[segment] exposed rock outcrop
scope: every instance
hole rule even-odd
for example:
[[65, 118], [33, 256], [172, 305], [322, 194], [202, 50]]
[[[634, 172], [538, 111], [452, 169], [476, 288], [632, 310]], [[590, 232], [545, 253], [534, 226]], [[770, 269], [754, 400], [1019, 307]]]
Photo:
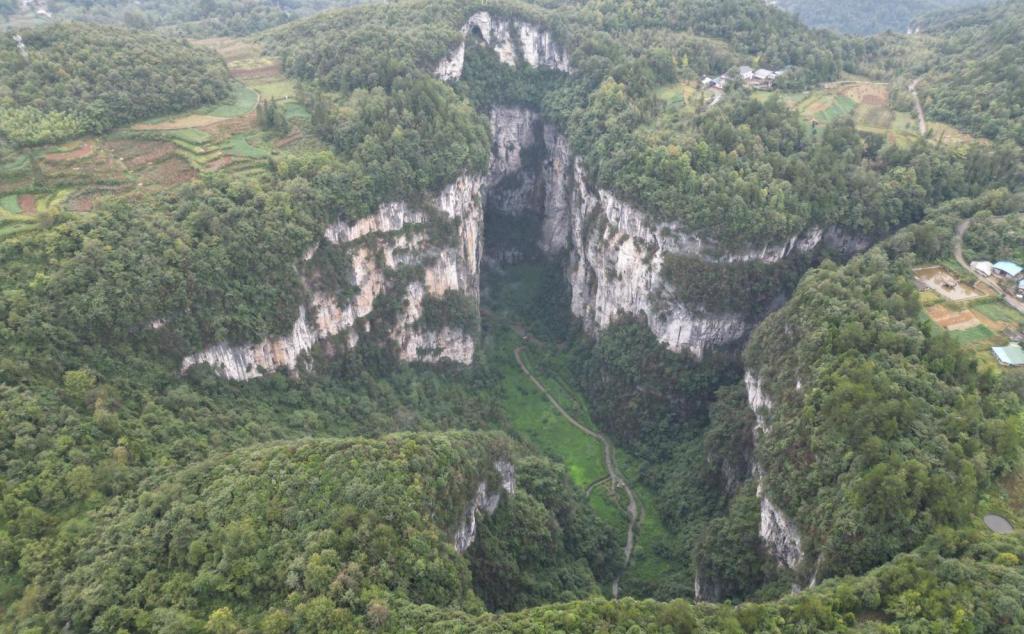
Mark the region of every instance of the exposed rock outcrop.
[[453, 543], [457, 552], [465, 553], [476, 539], [478, 516], [486, 517], [492, 515], [497, 509], [500, 503], [503, 492], [511, 496], [515, 494], [515, 472], [514, 465], [506, 460], [497, 460], [493, 465], [500, 478], [500, 488], [493, 493], [489, 492], [488, 481], [484, 479], [480, 481], [473, 499], [467, 505], [462, 518], [454, 534]]
[[423, 280], [410, 284], [406, 291], [406, 309], [388, 335], [398, 346], [401, 358], [408, 361], [436, 362], [445, 359], [467, 364], [472, 362], [475, 346], [472, 334], [448, 327], [434, 333], [418, 326], [424, 296], [442, 297], [447, 291], [455, 291], [478, 299], [483, 214], [481, 198], [482, 177], [463, 176], [435, 197], [432, 204], [449, 218], [458, 222], [459, 236], [453, 247], [432, 245], [423, 230], [405, 231], [408, 226], [423, 227], [431, 218], [426, 211], [401, 202], [383, 204], [375, 214], [352, 223], [339, 221], [325, 228], [322, 245], [313, 246], [304, 256], [307, 261], [314, 257], [318, 248], [346, 248], [351, 255], [353, 297], [341, 304], [336, 297], [320, 292], [311, 293], [309, 300], [297, 308], [298, 316], [289, 334], [240, 345], [218, 344], [183, 359], [182, 373], [199, 364], [209, 364], [224, 378], [243, 381], [259, 377], [279, 369], [296, 370], [304, 356], [319, 342], [345, 335], [337, 342], [353, 348], [359, 341], [359, 321], [371, 315], [376, 298], [392, 289], [389, 273], [402, 266], [423, 265]]
[[700, 358], [708, 348], [728, 344], [744, 337], [754, 325], [747, 316], [736, 313], [711, 313], [676, 300], [662, 269], [669, 254], [697, 257], [715, 263], [753, 262], [776, 263], [796, 252], [812, 251], [832, 235], [816, 228], [777, 244], [732, 251], [686, 232], [679, 224], [651, 222], [643, 212], [606, 190], [593, 187], [579, 158], [573, 156], [566, 138], [529, 108], [499, 106], [491, 112], [492, 157], [488, 179], [488, 210], [498, 209], [502, 215], [518, 218], [540, 215], [536, 244], [513, 247], [506, 244], [488, 254], [498, 261], [513, 261], [523, 256], [523, 250], [532, 247], [546, 256], [569, 252], [567, 276], [572, 291], [572, 311], [594, 335], [625, 314], [644, 319], [654, 334], [674, 352], [687, 351]]
[[467, 42], [475, 41], [494, 50], [502, 63], [515, 67], [521, 61], [535, 68], [542, 67], [565, 72], [572, 72], [568, 54], [564, 48], [550, 32], [526, 21], [494, 16], [483, 10], [472, 15], [461, 29], [461, 40], [437, 66], [434, 75], [445, 81], [460, 79], [463, 69]]
[[[755, 457], [754, 476], [757, 481], [757, 495], [760, 502], [760, 526], [759, 533], [769, 552], [778, 563], [792, 569], [796, 569], [802, 561], [804, 556], [799, 530], [790, 518], [775, 504], [771, 501], [766, 490], [764, 474]], [[754, 411], [756, 419], [754, 434], [755, 452], [757, 443], [764, 434], [770, 433], [769, 416], [772, 406], [772, 401], [764, 389], [762, 381], [749, 370], [745, 375], [745, 383], [750, 407]]]
[[[388, 335], [405, 361], [472, 363], [475, 349], [474, 334], [457, 327], [425, 328], [422, 323], [424, 299], [455, 291], [478, 301], [484, 230], [484, 197], [487, 201], [488, 222], [500, 219], [488, 236], [489, 257], [498, 262], [516, 261], [532, 254], [566, 256], [566, 275], [571, 291], [571, 310], [590, 334], [597, 334], [623, 315], [643, 319], [657, 338], [675, 352], [686, 351], [700, 358], [707, 349], [739, 341], [754, 327], [750, 317], [737, 313], [715, 313], [684, 303], [664, 274], [668, 255], [697, 257], [711, 263], [778, 262], [796, 252], [809, 251], [824, 243], [856, 248], [838, 232], [812, 229], [778, 244], [730, 251], [687, 232], [677, 224], [653, 222], [642, 212], [608, 191], [593, 186], [580, 159], [573, 156], [566, 138], [532, 111], [521, 107], [496, 107], [491, 112], [492, 156], [487, 175], [460, 177], [430, 202], [457, 226], [458, 238], [452, 245], [433, 245], [425, 229], [435, 218], [430, 210], [399, 201], [382, 205], [374, 215], [351, 222], [339, 221], [327, 227], [322, 240], [304, 255], [310, 262], [321, 248], [344, 248], [351, 255], [353, 296], [342, 301], [325, 293], [309, 293], [289, 334], [243, 345], [216, 344], [183, 360], [182, 372], [198, 364], [211, 364], [223, 377], [245, 381], [279, 369], [296, 370], [316, 343], [329, 339], [349, 347], [357, 345], [377, 298], [387, 292], [403, 292], [405, 305]], [[541, 48], [525, 59], [568, 64], [549, 39], [514, 22], [494, 20], [481, 12], [466, 25], [478, 29], [486, 42], [508, 41], [514, 32]], [[423, 277], [393, 290], [390, 272], [409, 265], [422, 266]]]

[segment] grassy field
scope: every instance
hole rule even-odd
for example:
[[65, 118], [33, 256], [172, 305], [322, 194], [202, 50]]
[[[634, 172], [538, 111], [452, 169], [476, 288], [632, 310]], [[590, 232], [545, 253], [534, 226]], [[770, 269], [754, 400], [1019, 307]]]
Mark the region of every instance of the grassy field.
[[[485, 332], [483, 356], [487, 365], [500, 373], [504, 392], [503, 404], [511, 429], [515, 434], [566, 466], [574, 483], [583, 488], [607, 476], [601, 443], [582, 432], [562, 417], [517, 365], [513, 353], [517, 347], [524, 347], [524, 359], [531, 371], [565, 410], [585, 426], [597, 430], [584, 399], [571, 385], [569, 359], [558, 344], [525, 339], [512, 328], [514, 310], [508, 307], [527, 306], [540, 291], [544, 271], [540, 265], [521, 265], [499, 280], [489, 280], [486, 285], [492, 294], [485, 317]], [[658, 548], [672, 539], [658, 516], [653, 493], [639, 484], [641, 462], [618, 447], [614, 452], [617, 464], [638, 497], [644, 512], [637, 529], [634, 557], [621, 581], [624, 592], [628, 592], [633, 582], [651, 585], [674, 566], [658, 554], [668, 549]], [[613, 491], [607, 482], [594, 487], [588, 499], [596, 513], [625, 538], [628, 521], [626, 496], [621, 489]]]
[[11, 194], [0, 197], [0, 209], [1, 209], [11, 214], [20, 214], [21, 212], [18, 202], [18, 196], [14, 194]]
[[984, 300], [971, 304], [972, 310], [979, 312], [993, 321], [1004, 322], [1018, 326], [1024, 325], [1024, 315], [1002, 301], [998, 300]]
[[516, 364], [513, 351], [522, 341], [509, 327], [495, 333], [493, 353], [496, 367], [501, 371], [504, 396], [503, 403], [512, 428], [540, 450], [565, 464], [574, 483], [583, 488], [607, 475], [603, 461], [603, 449], [598, 441], [583, 434], [560, 415]]
[[[699, 101], [698, 93], [700, 93], [693, 81], [681, 81], [677, 83], [664, 86], [656, 90], [656, 95], [670, 109], [675, 109], [687, 107], [692, 111], [695, 107], [695, 101]], [[711, 99], [711, 95], [706, 95], [707, 100]]]
[[980, 342], [986, 342], [992, 339], [994, 334], [989, 328], [983, 325], [979, 325], [965, 330], [954, 331], [950, 331], [950, 335], [959, 343], [964, 346]]
[[259, 94], [241, 82], [235, 84], [234, 91], [231, 98], [224, 103], [212, 108], [205, 113], [211, 116], [216, 117], [228, 118], [239, 117], [252, 112], [255, 108], [259, 99]]
[[275, 79], [268, 81], [255, 81], [249, 84], [250, 87], [261, 95], [265, 99], [270, 100], [277, 99], [294, 98], [296, 94], [296, 89], [295, 82], [290, 79], [284, 78], [282, 79]]
[[224, 154], [249, 158], [264, 158], [270, 156], [270, 151], [262, 147], [255, 147], [250, 144], [250, 139], [254, 139], [257, 135], [237, 134], [233, 136], [222, 146]]

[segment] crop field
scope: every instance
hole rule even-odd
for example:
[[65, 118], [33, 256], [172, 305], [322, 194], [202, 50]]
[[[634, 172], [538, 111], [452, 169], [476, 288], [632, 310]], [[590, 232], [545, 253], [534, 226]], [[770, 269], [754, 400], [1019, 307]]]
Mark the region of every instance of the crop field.
[[[799, 113], [810, 125], [825, 125], [843, 116], [852, 116], [857, 128], [862, 131], [885, 136], [888, 141], [901, 144], [910, 144], [920, 137], [916, 118], [909, 113], [892, 110], [890, 106], [890, 85], [883, 83], [856, 80], [837, 82], [818, 89], [798, 93], [768, 92], [754, 93], [754, 98], [765, 101], [776, 96]], [[939, 143], [960, 144], [973, 140], [969, 136], [945, 124], [928, 121], [929, 137]]]
[[1024, 327], [1024, 315], [1005, 303], [1000, 299], [991, 296], [967, 302], [952, 302], [941, 298], [932, 290], [926, 290], [921, 295], [922, 304], [926, 307], [924, 313], [935, 329], [946, 331], [961, 347], [974, 353], [982, 366], [996, 368], [997, 364], [991, 352], [992, 347], [1006, 345], [1011, 340], [1010, 336], [1020, 333]]
[[18, 200], [18, 196], [14, 194], [11, 194], [0, 197], [0, 209], [10, 214], [17, 214], [21, 212]]
[[[657, 90], [657, 97], [665, 104], [668, 109], [674, 109], [683, 108], [689, 106], [691, 110], [695, 106], [694, 99], [698, 94], [704, 92], [697, 89], [693, 81], [680, 81], [680, 82], [662, 87]], [[711, 95], [706, 93], [705, 98], [710, 101]]]
[[[0, 156], [0, 237], [37, 227], [36, 214], [62, 211], [90, 212], [101, 197], [128, 191], [156, 191], [186, 183], [202, 173], [224, 170], [243, 175], [255, 175], [265, 170], [267, 157], [296, 148], [316, 149], [321, 143], [307, 133], [309, 113], [295, 98], [297, 85], [282, 74], [279, 60], [264, 56], [255, 44], [231, 38], [216, 38], [195, 43], [212, 48], [224, 58], [236, 80], [234, 92], [223, 103], [175, 115], [151, 119], [98, 137], [86, 137], [60, 144], [10, 152]], [[280, 99], [292, 129], [286, 137], [275, 137], [258, 129], [255, 111], [260, 99]]]

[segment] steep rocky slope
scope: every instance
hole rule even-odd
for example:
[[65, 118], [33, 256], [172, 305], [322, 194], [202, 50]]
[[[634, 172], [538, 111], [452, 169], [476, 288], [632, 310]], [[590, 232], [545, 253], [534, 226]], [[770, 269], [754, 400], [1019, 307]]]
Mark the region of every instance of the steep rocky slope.
[[[727, 249], [672, 222], [654, 222], [642, 209], [595, 185], [564, 134], [529, 107], [496, 105], [490, 111], [491, 157], [487, 174], [466, 174], [424, 202], [395, 201], [382, 205], [375, 215], [350, 225], [340, 222], [327, 228], [319, 245], [311, 246], [307, 261], [321, 248], [344, 249], [350, 261], [353, 296], [343, 300], [315, 291], [300, 308], [291, 333], [241, 345], [218, 343], [183, 359], [182, 370], [208, 363], [225, 379], [248, 380], [275, 370], [309, 368], [308, 355], [319, 342], [330, 341], [330, 347], [355, 347], [363, 334], [375, 328], [387, 336], [403, 361], [472, 363], [475, 333], [463, 324], [424, 325], [424, 299], [459, 295], [479, 310], [479, 268], [483, 258], [499, 263], [539, 257], [565, 259], [565, 276], [571, 290], [572, 312], [594, 336], [623, 316], [639, 317], [670, 350], [701, 357], [708, 348], [732, 344], [743, 339], [767, 308], [710, 309], [679, 299], [679, 288], [689, 281], [666, 276], [666, 258], [693, 257], [713, 266], [752, 263], [777, 266], [795, 254], [806, 254], [826, 244], [846, 251], [864, 246], [829, 227], [813, 227], [783, 241]], [[452, 83], [462, 76], [468, 45], [494, 50], [502, 64], [573, 72], [569, 55], [547, 29], [522, 21], [478, 11], [461, 28], [462, 40], [437, 67], [435, 77]], [[379, 319], [381, 298], [397, 295], [402, 306], [397, 316]], [[455, 238], [435, 236], [438, 221], [456, 228]], [[396, 273], [411, 267], [417, 271], [410, 276]], [[432, 217], [427, 208], [441, 212]]]

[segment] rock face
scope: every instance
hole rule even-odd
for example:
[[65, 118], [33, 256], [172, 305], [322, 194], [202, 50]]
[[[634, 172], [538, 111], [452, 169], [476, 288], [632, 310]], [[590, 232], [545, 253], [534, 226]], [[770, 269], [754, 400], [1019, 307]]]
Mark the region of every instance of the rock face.
[[[368, 330], [375, 301], [386, 293], [401, 292], [404, 302], [396, 323], [388, 325], [387, 335], [404, 361], [472, 363], [475, 350], [474, 334], [459, 326], [424, 326], [425, 301], [455, 292], [479, 303], [480, 265], [483, 256], [486, 212], [488, 259], [499, 264], [536, 256], [564, 258], [573, 314], [581, 320], [588, 333], [595, 335], [623, 316], [639, 317], [670, 350], [700, 357], [709, 349], [741, 340], [755, 324], [741, 314], [710, 312], [682, 302], [664, 274], [666, 258], [673, 254], [699, 258], [711, 263], [778, 262], [796, 252], [810, 251], [823, 242], [850, 246], [837, 232], [813, 229], [782, 242], [741, 250], [725, 250], [670, 223], [653, 223], [644, 213], [607, 191], [593, 186], [580, 159], [573, 156], [566, 138], [533, 111], [520, 107], [497, 107], [491, 112], [492, 156], [487, 175], [464, 175], [433, 197], [426, 209], [399, 200], [382, 205], [374, 215], [351, 222], [339, 221], [327, 227], [321, 240], [304, 254], [308, 263], [324, 248], [344, 249], [351, 261], [353, 294], [341, 298], [312, 290], [306, 302], [296, 308], [297, 317], [290, 333], [242, 345], [217, 344], [183, 359], [182, 372], [198, 364], [210, 364], [222, 377], [245, 381], [280, 369], [297, 370], [316, 344], [330, 339], [331, 346], [353, 347]], [[515, 34], [538, 48], [524, 59], [569, 67], [563, 52], [541, 32], [479, 12], [467, 24], [489, 43], [508, 41]], [[441, 220], [457, 226], [457, 239], [446, 245], [434, 244], [425, 229]], [[422, 268], [422, 277], [395, 289], [394, 271], [409, 266]]]
[[497, 53], [502, 63], [515, 67], [521, 61], [535, 68], [542, 67], [565, 72], [572, 72], [568, 54], [550, 32], [530, 23], [516, 19], [497, 17], [485, 10], [472, 15], [461, 29], [462, 40], [436, 67], [434, 75], [445, 81], [458, 80], [462, 74], [467, 43], [477, 43], [490, 48]]
[[447, 360], [470, 364], [475, 352], [474, 334], [447, 327], [434, 332], [421, 326], [424, 298], [440, 298], [451, 290], [479, 300], [479, 272], [483, 215], [481, 201], [482, 177], [463, 176], [432, 199], [433, 206], [458, 226], [458, 237], [453, 246], [432, 245], [426, 233], [427, 223], [438, 221], [425, 210], [413, 208], [405, 202], [389, 203], [381, 206], [375, 214], [352, 223], [339, 221], [327, 227], [320, 244], [312, 247], [304, 257], [311, 261], [320, 248], [343, 248], [350, 256], [352, 274], [350, 282], [356, 293], [345, 301], [323, 292], [312, 292], [307, 302], [297, 308], [298, 316], [289, 334], [240, 345], [217, 344], [185, 358], [182, 363], [182, 373], [199, 364], [209, 364], [224, 378], [241, 381], [250, 380], [281, 369], [295, 371], [317, 343], [330, 340], [353, 348], [370, 325], [365, 319], [372, 314], [375, 300], [386, 292], [395, 292], [390, 274], [400, 267], [419, 266], [423, 270], [422, 279], [410, 283], [405, 290], [405, 308], [389, 334], [403, 360], [433, 362]]
[[[535, 216], [539, 229], [528, 246], [547, 256], [569, 253], [567, 275], [572, 293], [572, 311], [594, 335], [623, 315], [644, 318], [653, 333], [673, 351], [687, 351], [700, 358], [709, 347], [731, 343], [744, 337], [753, 325], [741, 314], [713, 314], [675, 300], [662, 271], [667, 254], [692, 256], [719, 263], [753, 262], [776, 263], [795, 252], [810, 251], [823, 242], [826, 233], [816, 228], [779, 244], [770, 244], [754, 249], [726, 251], [669, 223], [652, 223], [644, 213], [607, 191], [593, 187], [580, 160], [572, 156], [567, 140], [552, 126], [545, 124], [535, 112], [522, 108], [495, 108], [491, 115], [493, 147], [488, 186], [488, 224], [493, 213], [522, 220]], [[495, 250], [489, 237], [489, 255], [499, 261], [514, 261], [524, 256], [524, 247], [502, 244]]]
[[[753, 472], [757, 483], [757, 495], [760, 501], [760, 536], [768, 550], [778, 563], [791, 569], [796, 569], [803, 560], [804, 555], [799, 530], [789, 517], [771, 501], [766, 490], [763, 471], [755, 459]], [[764, 389], [761, 380], [749, 371], [745, 375], [745, 381], [749, 403], [756, 416], [754, 435], [755, 449], [760, 438], [765, 434], [770, 433], [769, 416], [772, 406], [771, 400]]]
[[506, 460], [499, 460], [494, 462], [494, 468], [500, 478], [500, 488], [493, 492], [489, 492], [488, 482], [485, 478], [479, 482], [475, 495], [467, 505], [461, 520], [454, 533], [453, 543], [457, 553], [465, 553], [475, 540], [477, 533], [477, 527], [478, 517], [488, 517], [496, 511], [500, 503], [503, 491], [510, 496], [515, 495], [515, 472], [514, 465]]

